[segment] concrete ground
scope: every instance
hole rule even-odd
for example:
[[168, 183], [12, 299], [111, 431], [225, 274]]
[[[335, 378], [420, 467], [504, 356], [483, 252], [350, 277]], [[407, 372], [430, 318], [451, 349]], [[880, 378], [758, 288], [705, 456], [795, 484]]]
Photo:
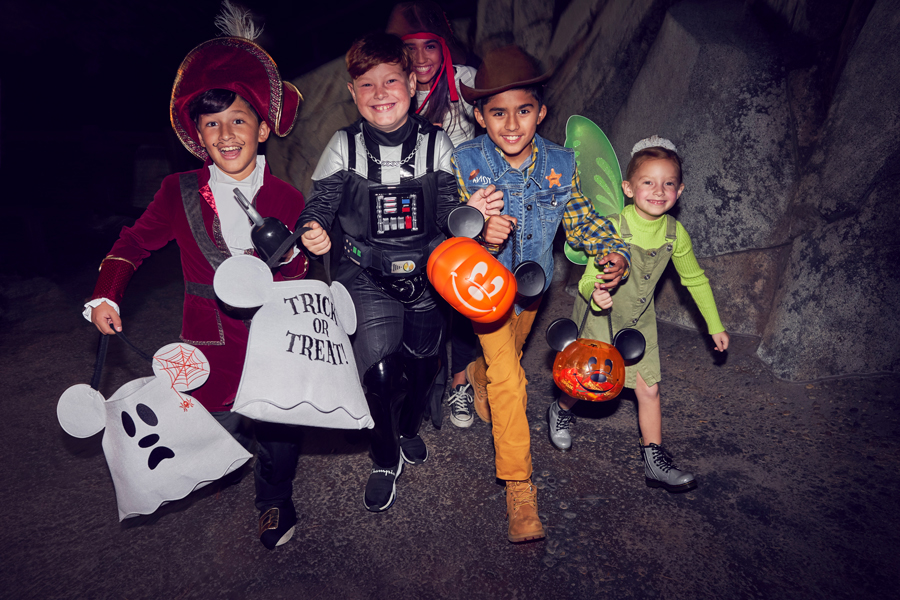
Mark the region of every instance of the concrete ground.
[[[494, 480], [491, 429], [480, 421], [467, 430], [425, 424], [422, 434], [431, 451], [427, 464], [406, 469], [398, 482], [398, 501], [386, 514], [368, 514], [361, 499], [369, 465], [363, 434], [307, 429], [295, 480], [295, 502], [301, 517], [294, 540], [270, 553], [257, 540], [252, 476], [229, 487], [214, 484], [149, 516], [118, 522], [114, 492], [98, 435], [81, 441], [60, 430], [54, 407], [67, 386], [90, 381], [98, 334], [79, 316], [79, 305], [93, 287], [97, 259], [48, 278], [1, 277], [3, 416], [1, 428], [0, 598], [228, 599], [335, 598], [845, 598], [896, 597], [900, 508], [895, 470], [900, 471], [900, 415], [895, 376], [795, 384], [776, 381], [755, 356], [756, 339], [734, 335], [726, 361], [716, 361], [703, 334], [662, 324], [664, 440], [680, 465], [696, 474], [700, 487], [681, 496], [645, 487], [638, 451], [635, 403], [627, 397], [603, 404], [579, 404], [572, 452], [560, 453], [549, 444], [544, 414], [554, 388], [550, 371], [553, 355], [542, 336], [550, 320], [570, 313], [572, 301], [559, 281], [549, 293], [522, 360], [528, 373], [534, 471], [547, 540], [518, 546], [506, 542], [503, 488]], [[177, 252], [170, 247], [148, 261], [133, 280], [124, 307], [126, 333], [148, 353], [178, 338], [181, 297]], [[101, 389], [107, 397], [122, 383], [151, 374], [132, 351], [113, 341]]]

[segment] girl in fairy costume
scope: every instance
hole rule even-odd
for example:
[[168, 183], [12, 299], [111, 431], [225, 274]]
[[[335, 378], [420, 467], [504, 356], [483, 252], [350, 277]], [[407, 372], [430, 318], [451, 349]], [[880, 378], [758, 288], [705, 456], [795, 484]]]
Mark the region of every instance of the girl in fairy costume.
[[[729, 337], [719, 318], [711, 287], [693, 252], [690, 238], [681, 224], [668, 214], [684, 190], [681, 162], [674, 145], [668, 140], [654, 136], [635, 144], [622, 186], [625, 195], [633, 201], [620, 214], [609, 217], [631, 250], [631, 276], [612, 293], [601, 289], [602, 275], [593, 264], [589, 264], [579, 283], [579, 297], [576, 301], [573, 316], [576, 323], [585, 323], [579, 336], [611, 343], [607, 319], [611, 318], [614, 332], [628, 327], [640, 330], [646, 338], [646, 350], [638, 362], [626, 366], [626, 386], [635, 390], [646, 484], [651, 487], [662, 487], [671, 492], [685, 491], [696, 487], [694, 475], [676, 468], [671, 455], [662, 447], [661, 418], [659, 384], [661, 374], [654, 304], [654, 294], [657, 283], [670, 259], [703, 315], [717, 351], [724, 352], [729, 346]], [[564, 394], [558, 402], [553, 402], [548, 409], [551, 442], [561, 451], [571, 448], [570, 424], [572, 407], [578, 400]], [[612, 307], [611, 313], [599, 312]]]

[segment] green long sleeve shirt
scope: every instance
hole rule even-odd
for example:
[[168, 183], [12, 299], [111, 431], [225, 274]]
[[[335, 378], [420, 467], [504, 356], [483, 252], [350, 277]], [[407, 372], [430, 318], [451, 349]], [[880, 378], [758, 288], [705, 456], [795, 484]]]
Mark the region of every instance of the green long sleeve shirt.
[[[680, 222], [676, 222], [676, 239], [673, 250], [672, 261], [683, 285], [687, 288], [706, 322], [710, 336], [725, 331], [719, 317], [711, 287], [708, 280], [699, 264], [693, 251], [690, 237]], [[629, 242], [644, 249], [658, 248], [666, 243], [666, 218], [661, 218], [650, 221], [639, 216], [632, 205], [628, 205], [622, 210], [621, 217], [626, 219], [632, 235]], [[591, 308], [597, 312], [601, 309], [591, 299], [597, 275], [602, 271], [592, 261], [587, 267], [579, 283], [579, 291], [583, 297], [591, 302]], [[633, 270], [629, 277], [640, 277], [645, 275]]]

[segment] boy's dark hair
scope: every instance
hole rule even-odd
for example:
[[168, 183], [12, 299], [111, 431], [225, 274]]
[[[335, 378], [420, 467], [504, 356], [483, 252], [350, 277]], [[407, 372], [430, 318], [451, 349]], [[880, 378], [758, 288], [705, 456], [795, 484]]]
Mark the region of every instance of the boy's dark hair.
[[[543, 92], [544, 90], [543, 85], [530, 86], [517, 88], [513, 88], [507, 91], [517, 90], [521, 90], [531, 94], [537, 103], [536, 109], [539, 110], [543, 105]], [[475, 101], [475, 107], [483, 114], [484, 106], [490, 102], [497, 94], [480, 98]]]
[[381, 64], [397, 63], [408, 76], [411, 72], [412, 64], [403, 42], [399, 37], [381, 32], [375, 32], [366, 35], [354, 42], [346, 55], [347, 70], [352, 79], [355, 80], [373, 68]]
[[[189, 102], [188, 109], [190, 119], [198, 126], [200, 116], [206, 114], [213, 114], [221, 112], [230, 107], [238, 96], [237, 93], [229, 90], [216, 88], [208, 90], [198, 95]], [[260, 116], [248, 101], [247, 103], [257, 120], [261, 121]]]
[[679, 183], [683, 182], [682, 169], [682, 163], [679, 155], [675, 152], [666, 148], [656, 146], [649, 147], [639, 151], [633, 155], [627, 166], [624, 180], [630, 180], [641, 164], [649, 160], [662, 159], [671, 160], [677, 167]]

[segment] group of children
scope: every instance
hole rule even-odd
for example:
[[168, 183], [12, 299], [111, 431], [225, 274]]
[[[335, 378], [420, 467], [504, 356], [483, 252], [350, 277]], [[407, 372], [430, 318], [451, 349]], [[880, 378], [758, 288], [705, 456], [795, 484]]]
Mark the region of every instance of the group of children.
[[[261, 214], [307, 230], [277, 268], [276, 278], [304, 278], [311, 258], [340, 253], [333, 276], [351, 292], [358, 317], [352, 348], [375, 426], [369, 434], [372, 465], [365, 487], [364, 506], [373, 513], [389, 509], [396, 497], [396, 482], [405, 465], [420, 465], [429, 455], [419, 430], [440, 363], [450, 311], [424, 275], [428, 255], [447, 235], [448, 213], [463, 201], [480, 210], [486, 219], [480, 240], [509, 270], [527, 259], [542, 265], [549, 288], [553, 273], [553, 240], [561, 221], [569, 244], [594, 257], [580, 284], [575, 318], [588, 312], [589, 335], [603, 340], [600, 311], [616, 303], [615, 319], [641, 324], [649, 343], [643, 360], [629, 367], [627, 385], [636, 389], [647, 482], [676, 492], [693, 486], [693, 476], [677, 470], [661, 445], [658, 354], [652, 308], [653, 288], [670, 255], [708, 322], [717, 349], [725, 351], [729, 339], [718, 320], [709, 286], [695, 259], [685, 230], [667, 214], [683, 190], [680, 161], [673, 148], [647, 147], [634, 155], [622, 187], [635, 204], [611, 221], [598, 215], [582, 194], [573, 151], [544, 140], [535, 130], [547, 113], [542, 87], [549, 77], [530, 56], [514, 45], [488, 53], [478, 70], [452, 64], [454, 40], [441, 10], [432, 2], [420, 0], [397, 5], [386, 33], [369, 34], [354, 43], [347, 54], [348, 87], [361, 119], [333, 134], [314, 172], [309, 199], [271, 174], [256, 147], [271, 134], [288, 135], [302, 100], [295, 87], [281, 80], [272, 58], [246, 36], [247, 15], [232, 9], [230, 35], [198, 45], [182, 63], [171, 96], [172, 125], [185, 146], [206, 163], [198, 170], [167, 177], [153, 202], [132, 227], [126, 227], [101, 266], [99, 280], [84, 313], [104, 335], [123, 330], [117, 308], [131, 275], [149, 253], [175, 238], [180, 248], [185, 287], [182, 340], [202, 347], [212, 366], [209, 382], [194, 395], [240, 442], [251, 444], [241, 417], [230, 411], [240, 378], [247, 341], [247, 317], [217, 301], [211, 285], [216, 267], [230, 255], [253, 252], [249, 223], [231, 197], [238, 186]], [[542, 296], [488, 324], [474, 324], [482, 354], [478, 356], [468, 320], [454, 315], [451, 421], [459, 427], [471, 424], [470, 405], [492, 428], [497, 479], [505, 480], [509, 541], [520, 542], [544, 538], [532, 476], [525, 373], [521, 365], [522, 352]], [[290, 540], [297, 520], [291, 496], [291, 474], [299, 452], [291, 426], [254, 423], [258, 459], [254, 469], [260, 540], [269, 550]], [[411, 199], [415, 226], [386, 230], [376, 225], [385, 200], [398, 195]], [[547, 410], [553, 445], [568, 450], [572, 400], [564, 398]], [[472, 117], [487, 133], [474, 139]]]

